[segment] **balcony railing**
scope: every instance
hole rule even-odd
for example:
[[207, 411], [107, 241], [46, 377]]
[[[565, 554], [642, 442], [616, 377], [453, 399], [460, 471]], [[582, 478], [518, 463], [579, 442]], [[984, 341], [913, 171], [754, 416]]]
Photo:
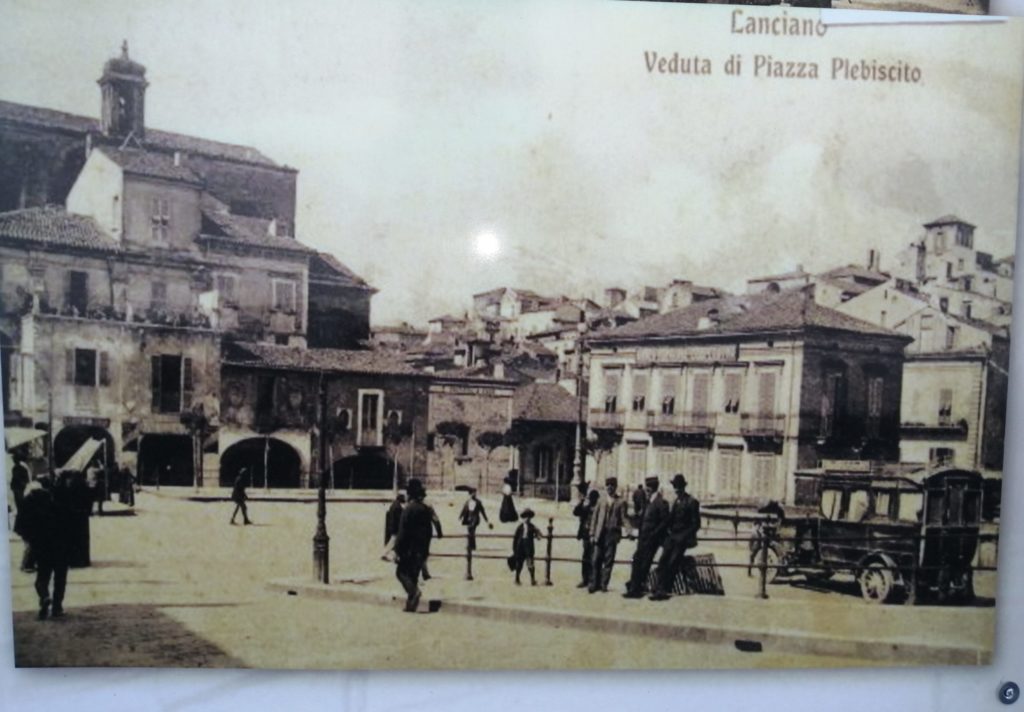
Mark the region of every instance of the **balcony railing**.
[[717, 417], [715, 413], [697, 412], [669, 413], [648, 412], [647, 417], [647, 430], [653, 432], [691, 434], [706, 434], [714, 431]]
[[911, 422], [900, 423], [900, 435], [905, 438], [912, 439], [961, 439], [966, 438], [969, 428], [967, 421], [962, 419], [958, 421], [946, 420], [933, 423]]
[[607, 430], [619, 430], [623, 429], [625, 422], [625, 412], [606, 412], [602, 410], [591, 410], [589, 417], [588, 423], [591, 428]]
[[743, 413], [741, 417], [740, 426], [741, 434], [746, 437], [780, 437], [783, 433], [785, 416], [781, 414], [759, 414]]

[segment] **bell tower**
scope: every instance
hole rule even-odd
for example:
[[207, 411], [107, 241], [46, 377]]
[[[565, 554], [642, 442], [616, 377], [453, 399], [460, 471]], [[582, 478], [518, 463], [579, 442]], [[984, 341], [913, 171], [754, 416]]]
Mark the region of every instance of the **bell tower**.
[[104, 134], [114, 137], [126, 137], [130, 134], [140, 140], [144, 138], [144, 107], [145, 91], [148, 84], [145, 79], [145, 67], [129, 58], [127, 41], [124, 41], [120, 57], [111, 58], [105, 63], [102, 76], [98, 81], [102, 94], [101, 126]]

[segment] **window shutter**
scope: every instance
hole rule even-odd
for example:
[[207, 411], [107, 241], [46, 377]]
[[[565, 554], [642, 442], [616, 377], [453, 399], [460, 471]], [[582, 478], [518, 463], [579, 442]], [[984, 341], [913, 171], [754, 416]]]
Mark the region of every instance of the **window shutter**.
[[705, 414], [708, 412], [709, 378], [708, 374], [696, 374], [694, 377], [693, 388], [692, 409], [695, 414]]
[[161, 357], [157, 355], [151, 356], [151, 379], [152, 401], [152, 411], [156, 413], [160, 412], [161, 390]]
[[775, 414], [776, 380], [774, 373], [761, 373], [759, 380], [759, 401], [758, 406], [760, 415], [766, 416]]
[[192, 359], [185, 356], [183, 359], [183, 373], [182, 377], [183, 381], [182, 394], [182, 411], [191, 409], [193, 396], [193, 382]]
[[109, 353], [104, 351], [99, 353], [99, 384], [102, 386], [110, 386], [109, 361]]
[[65, 362], [66, 368], [66, 382], [69, 384], [74, 384], [75, 380], [75, 353], [74, 349], [67, 349]]

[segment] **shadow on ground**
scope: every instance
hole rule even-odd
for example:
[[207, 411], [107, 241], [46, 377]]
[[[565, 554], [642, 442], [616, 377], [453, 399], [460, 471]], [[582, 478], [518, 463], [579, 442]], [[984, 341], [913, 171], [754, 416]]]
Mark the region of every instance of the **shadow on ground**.
[[[788, 581], [780, 578], [771, 585], [790, 585], [795, 588], [812, 591], [828, 593], [837, 593], [858, 598], [863, 598], [857, 581], [837, 579], [828, 580], [818, 579], [798, 580]], [[971, 603], [966, 604], [953, 602], [940, 603], [932, 596], [930, 597], [919, 598], [917, 605], [946, 606], [986, 608], [995, 606], [995, 599], [991, 597], [976, 596]], [[897, 597], [896, 602], [902, 602]]]
[[163, 606], [126, 604], [122, 605], [102, 605], [68, 608], [64, 618], [38, 621], [35, 612], [16, 612], [13, 616], [15, 661], [17, 667], [158, 667], [232, 668], [245, 667], [244, 663], [189, 629], [160, 610]]

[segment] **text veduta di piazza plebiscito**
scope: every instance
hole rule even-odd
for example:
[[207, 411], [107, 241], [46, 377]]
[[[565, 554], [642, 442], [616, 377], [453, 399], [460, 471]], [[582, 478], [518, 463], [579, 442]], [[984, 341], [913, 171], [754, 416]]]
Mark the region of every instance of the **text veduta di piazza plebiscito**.
[[[826, 78], [839, 81], [916, 84], [922, 81], [922, 70], [918, 66], [902, 60], [888, 61], [867, 58], [831, 57], [827, 64], [767, 54], [745, 55], [734, 53], [722, 62], [720, 71], [732, 76], [750, 75], [756, 78], [777, 79], [813, 79]], [[770, 15], [751, 15], [738, 8], [730, 14], [730, 34], [777, 37], [825, 37], [829, 27], [815, 18], [789, 16], [785, 11]], [[656, 51], [644, 51], [644, 63], [649, 74], [709, 75], [716, 73], [714, 60], [699, 55], [687, 56], [678, 52], [664, 53]]]

